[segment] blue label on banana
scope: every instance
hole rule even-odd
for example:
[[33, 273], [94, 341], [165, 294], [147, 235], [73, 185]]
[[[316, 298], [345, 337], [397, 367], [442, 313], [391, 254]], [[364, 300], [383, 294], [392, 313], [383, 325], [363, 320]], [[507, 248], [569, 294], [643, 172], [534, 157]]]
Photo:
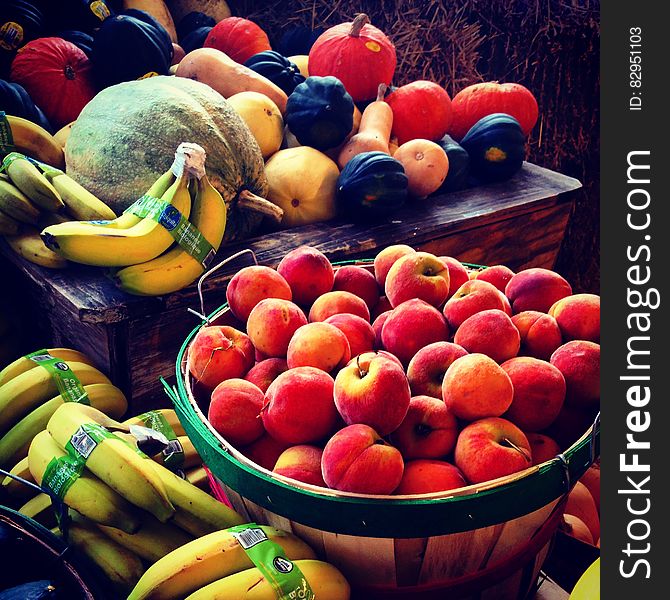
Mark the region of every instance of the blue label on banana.
[[132, 214], [141, 218], [150, 218], [163, 226], [171, 235], [180, 247], [207, 269], [215, 256], [216, 251], [197, 228], [173, 206], [160, 198], [144, 195], [124, 211]]
[[84, 387], [77, 376], [70, 368], [68, 364], [57, 358], [49, 354], [47, 350], [39, 350], [25, 356], [45, 369], [55, 381], [58, 391], [65, 402], [74, 402], [86, 404], [90, 404], [88, 395]]

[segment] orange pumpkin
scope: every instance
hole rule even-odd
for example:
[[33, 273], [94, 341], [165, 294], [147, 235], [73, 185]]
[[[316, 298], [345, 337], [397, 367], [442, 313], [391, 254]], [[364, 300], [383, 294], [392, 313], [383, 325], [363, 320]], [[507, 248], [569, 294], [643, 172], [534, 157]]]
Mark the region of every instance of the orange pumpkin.
[[271, 50], [269, 39], [264, 30], [254, 22], [240, 17], [228, 17], [218, 22], [210, 31], [205, 40], [203, 47], [215, 48], [223, 52], [235, 61], [242, 64], [253, 55], [266, 50]]

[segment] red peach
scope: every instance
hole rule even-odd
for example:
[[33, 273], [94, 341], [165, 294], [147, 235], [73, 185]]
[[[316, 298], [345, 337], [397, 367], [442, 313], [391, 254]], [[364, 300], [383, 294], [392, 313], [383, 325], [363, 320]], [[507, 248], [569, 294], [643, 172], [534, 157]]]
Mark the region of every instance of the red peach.
[[398, 365], [402, 370], [404, 367], [398, 358], [394, 355], [384, 350], [376, 350], [372, 351], [365, 352], [357, 357], [352, 358], [350, 362], [352, 365], [353, 363], [366, 365], [376, 356], [381, 356], [393, 362]]
[[389, 311], [393, 308], [390, 303], [386, 296], [380, 296], [379, 300], [371, 312], [371, 321], [373, 321], [381, 314], [387, 311]]
[[496, 309], [506, 312], [505, 303], [501, 297], [502, 295], [496, 287], [485, 281], [474, 279], [463, 284], [445, 304], [443, 313], [450, 327], [454, 332], [469, 317], [483, 310]]
[[303, 310], [291, 301], [280, 299], [270, 298], [262, 300], [252, 309], [247, 322], [247, 332], [256, 349], [268, 357], [281, 357], [286, 356], [289, 342], [296, 330], [308, 322]]
[[597, 462], [590, 466], [580, 478], [579, 481], [585, 485], [591, 494], [595, 502], [597, 509], [600, 515], [600, 466]]
[[208, 412], [208, 418], [214, 429], [235, 446], [243, 446], [251, 443], [260, 437], [264, 432], [263, 424], [260, 415], [264, 400], [264, 393], [255, 385], [243, 379], [233, 378], [224, 381], [217, 385], [212, 394]]
[[279, 375], [267, 390], [262, 415], [263, 423], [267, 432], [280, 442], [289, 445], [317, 442], [331, 433], [337, 420], [337, 412], [333, 399], [334, 379], [323, 370], [308, 366], [301, 366], [289, 370]]
[[426, 395], [442, 399], [442, 384], [446, 371], [455, 360], [469, 353], [464, 348], [454, 343], [441, 341], [429, 344], [417, 352], [411, 359], [407, 368], [407, 374], [411, 390], [413, 395]]
[[469, 483], [479, 483], [499, 478], [528, 468], [532, 463], [530, 446], [526, 437], [522, 431], [508, 420], [502, 418], [490, 417], [473, 422], [466, 426], [460, 433], [457, 440], [454, 454], [456, 466], [460, 469]]
[[504, 265], [494, 265], [476, 272], [475, 279], [486, 281], [492, 284], [503, 293], [505, 292], [506, 286], [509, 281], [515, 274], [510, 268]]
[[364, 300], [370, 312], [378, 302], [380, 295], [380, 290], [375, 277], [372, 272], [360, 266], [352, 265], [346, 265], [338, 268], [335, 272], [333, 290], [350, 292]]
[[560, 370], [548, 362], [530, 357], [517, 357], [504, 362], [501, 366], [511, 379], [514, 389], [514, 395], [512, 403], [504, 416], [525, 431], [535, 432], [545, 429], [556, 419], [562, 408], [565, 399], [566, 389], [565, 380]]
[[377, 316], [372, 324], [373, 329], [375, 336], [375, 343], [374, 348], [379, 349], [383, 347], [382, 339], [381, 335], [383, 326], [386, 320], [391, 313], [392, 309], [384, 312]]
[[349, 343], [344, 333], [332, 324], [317, 322], [306, 324], [298, 328], [291, 339], [287, 351], [287, 363], [290, 370], [296, 367], [314, 367], [329, 372], [339, 368], [347, 364], [351, 357]]
[[581, 519], [588, 527], [592, 535], [594, 540], [600, 538], [600, 520], [595, 502], [589, 491], [583, 483], [577, 481], [568, 495], [564, 510], [566, 514], [571, 514]]
[[532, 432], [525, 432], [527, 438], [530, 444], [532, 457], [533, 461], [533, 465], [541, 464], [555, 458], [561, 451], [561, 450], [557, 442], [552, 438], [544, 434]]
[[446, 341], [449, 337], [449, 329], [444, 318], [438, 309], [421, 299], [409, 299], [395, 307], [384, 323], [381, 334], [383, 348], [398, 357], [403, 364], [407, 365], [418, 350], [431, 343], [441, 341]]
[[512, 321], [519, 331], [521, 341], [520, 354], [548, 361], [553, 353], [562, 343], [561, 332], [554, 317], [538, 311], [523, 311], [513, 316]]
[[265, 298], [279, 298], [287, 300], [292, 300], [291, 288], [284, 278], [272, 268], [259, 265], [246, 266], [236, 273], [230, 280], [226, 289], [226, 298], [230, 309], [236, 317], [242, 321], [246, 321], [253, 307]]
[[466, 355], [457, 359], [449, 366], [443, 380], [442, 389], [442, 396], [446, 405], [457, 418], [472, 421], [486, 417], [497, 417], [503, 414], [511, 405], [513, 397], [513, 385], [507, 373], [492, 359], [485, 355], [476, 353]]
[[597, 406], [600, 398], [600, 345], [593, 342], [579, 340], [575, 340], [566, 343], [559, 347], [551, 356], [550, 362], [559, 369], [565, 378], [566, 384], [566, 403], [587, 408]]
[[449, 273], [449, 279], [450, 281], [447, 299], [453, 295], [459, 287], [469, 280], [469, 273], [463, 264], [455, 258], [448, 256], [439, 256], [440, 260], [447, 266]]
[[380, 288], [384, 288], [387, 274], [394, 262], [403, 256], [417, 252], [411, 247], [404, 244], [397, 244], [386, 247], [375, 256], [373, 263], [374, 272], [376, 280]]
[[371, 324], [366, 320], [360, 316], [348, 313], [341, 313], [327, 318], [324, 322], [333, 325], [342, 331], [348, 340], [352, 358], [364, 352], [373, 350], [375, 346], [375, 333]]
[[279, 457], [282, 453], [289, 445], [278, 441], [267, 433], [264, 433], [258, 440], [240, 449], [240, 450], [249, 460], [271, 472]]
[[600, 296], [593, 294], [584, 293], [571, 295], [559, 300], [550, 307], [549, 314], [555, 318], [561, 331], [563, 339], [567, 341], [574, 340], [583, 340], [600, 343]]
[[446, 300], [449, 290], [449, 270], [445, 264], [434, 255], [427, 252], [416, 252], [403, 256], [394, 262], [387, 274], [385, 284], [385, 294], [394, 308], [408, 300], [418, 298], [435, 307], [439, 306]]
[[520, 346], [520, 335], [509, 316], [501, 310], [496, 309], [482, 310], [467, 318], [460, 326], [454, 335], [454, 342], [460, 345], [471, 353], [479, 353], [487, 355], [497, 362], [500, 363], [514, 357], [518, 354]]
[[329, 487], [344, 491], [369, 494], [391, 494], [401, 481], [404, 465], [402, 457], [398, 450], [385, 442], [374, 429], [364, 424], [352, 424], [338, 431], [325, 445], [322, 457], [322, 472], [324, 480]]
[[226, 379], [243, 377], [254, 363], [254, 348], [251, 340], [246, 334], [230, 326], [206, 326], [201, 329], [191, 343], [188, 350], [188, 361], [190, 373], [197, 381], [210, 390]]
[[570, 284], [559, 274], [546, 268], [528, 268], [517, 273], [510, 279], [505, 289], [505, 294], [511, 303], [514, 314], [524, 311], [533, 310], [546, 313], [555, 302], [573, 293]]
[[408, 382], [402, 367], [396, 362], [379, 353], [370, 352], [359, 356], [338, 372], [335, 379], [334, 394], [335, 404], [339, 413], [347, 424], [361, 423], [371, 426], [382, 435], [386, 435], [398, 427], [406, 415], [411, 396]]
[[318, 486], [326, 487], [321, 470], [321, 462], [323, 451], [320, 447], [309, 445], [297, 445], [288, 448], [280, 455], [273, 469], [273, 472], [302, 482]]
[[283, 257], [277, 267], [278, 273], [283, 276], [291, 288], [294, 302], [300, 305], [309, 306], [316, 298], [332, 289], [334, 281], [334, 271], [332, 265], [326, 256], [316, 248], [308, 246], [301, 246], [289, 252]]
[[281, 358], [267, 358], [256, 363], [246, 374], [245, 379], [259, 387], [264, 394], [272, 382], [280, 374], [286, 371], [288, 367], [285, 359]]
[[310, 322], [315, 322], [324, 321], [329, 317], [336, 314], [348, 313], [357, 315], [369, 322], [370, 320], [370, 314], [367, 306], [364, 300], [357, 296], [349, 292], [343, 291], [330, 291], [322, 295], [315, 300], [312, 305], [309, 312], [308, 318]]
[[568, 535], [591, 545], [594, 545], [593, 537], [587, 525], [578, 517], [568, 514], [563, 514], [563, 522], [559, 525], [559, 529]]
[[424, 494], [457, 489], [467, 485], [462, 473], [456, 466], [443, 460], [425, 459], [419, 459], [406, 462], [401, 482], [395, 491], [394, 495]]
[[422, 458], [437, 458], [445, 456], [453, 450], [458, 434], [458, 425], [456, 419], [446, 406], [442, 400], [429, 396], [419, 395], [411, 398], [406, 416], [396, 430], [391, 433], [390, 442], [398, 448], [405, 459]]

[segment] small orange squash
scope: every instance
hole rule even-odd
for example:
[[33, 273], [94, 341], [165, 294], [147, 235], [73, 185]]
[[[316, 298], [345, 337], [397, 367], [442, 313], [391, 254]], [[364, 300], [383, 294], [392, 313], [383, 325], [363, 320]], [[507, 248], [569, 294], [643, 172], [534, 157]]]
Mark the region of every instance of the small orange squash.
[[449, 169], [449, 161], [445, 152], [437, 143], [424, 139], [413, 139], [399, 146], [392, 156], [403, 165], [408, 179], [408, 192], [412, 197], [424, 198], [439, 189], [446, 177]]

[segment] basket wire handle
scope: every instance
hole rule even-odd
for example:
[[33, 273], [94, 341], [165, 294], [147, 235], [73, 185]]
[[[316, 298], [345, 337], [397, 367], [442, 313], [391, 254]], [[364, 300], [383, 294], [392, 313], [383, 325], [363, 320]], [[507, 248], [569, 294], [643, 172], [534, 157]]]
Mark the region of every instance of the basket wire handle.
[[209, 325], [209, 319], [205, 312], [203, 292], [202, 287], [205, 280], [211, 275], [217, 271], [223, 266], [233, 260], [245, 254], [251, 254], [255, 266], [258, 265], [258, 260], [252, 249], [244, 249], [230, 256], [223, 260], [217, 265], [204, 273], [200, 278], [197, 286], [200, 303], [200, 308], [201, 312], [199, 313], [191, 308], [186, 308], [189, 312], [201, 318], [203, 322]]
[[590, 453], [591, 463], [595, 462], [597, 457], [596, 450], [596, 433], [600, 426], [600, 416], [601, 414], [599, 410], [591, 427], [590, 446]]

